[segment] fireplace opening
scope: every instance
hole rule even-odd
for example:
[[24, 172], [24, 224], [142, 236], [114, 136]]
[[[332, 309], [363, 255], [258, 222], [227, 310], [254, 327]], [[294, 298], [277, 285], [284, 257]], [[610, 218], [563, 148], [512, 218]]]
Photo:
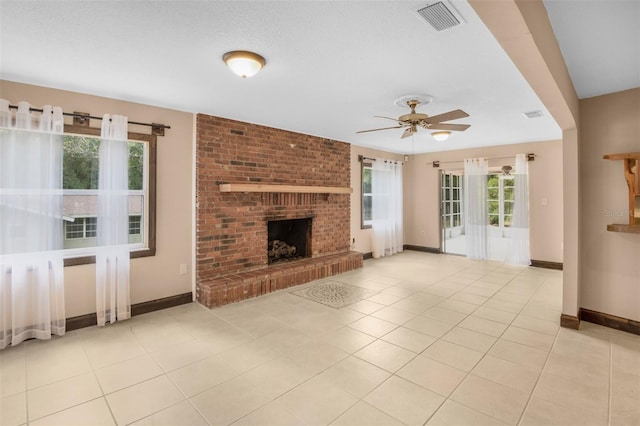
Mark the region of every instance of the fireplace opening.
[[270, 264], [275, 262], [310, 257], [311, 253], [311, 232], [312, 218], [300, 218], [302, 219], [278, 220], [268, 221], [268, 263]]

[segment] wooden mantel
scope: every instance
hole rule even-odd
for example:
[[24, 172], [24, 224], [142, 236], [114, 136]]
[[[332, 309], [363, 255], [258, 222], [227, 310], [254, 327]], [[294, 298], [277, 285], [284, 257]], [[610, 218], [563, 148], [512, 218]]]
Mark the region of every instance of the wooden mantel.
[[246, 184], [228, 183], [226, 184], [220, 184], [219, 187], [221, 192], [253, 192], [286, 193], [311, 193], [334, 194], [352, 194], [352, 188], [348, 187], [313, 186], [280, 185], [272, 184]]
[[613, 160], [623, 160], [624, 175], [628, 188], [628, 208], [629, 224], [613, 224], [607, 226], [607, 231], [633, 233], [640, 233], [640, 152], [635, 153], [607, 154], [603, 156], [604, 159]]

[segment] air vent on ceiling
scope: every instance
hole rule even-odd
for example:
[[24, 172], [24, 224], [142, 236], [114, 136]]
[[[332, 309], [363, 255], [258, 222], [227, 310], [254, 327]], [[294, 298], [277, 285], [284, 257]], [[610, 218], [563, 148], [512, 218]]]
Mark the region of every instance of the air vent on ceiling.
[[539, 110], [534, 110], [536, 111], [524, 112], [523, 114], [525, 117], [530, 119], [543, 117], [543, 113]]
[[438, 1], [418, 10], [418, 14], [438, 31], [442, 31], [464, 23], [464, 21], [453, 5], [447, 1]]

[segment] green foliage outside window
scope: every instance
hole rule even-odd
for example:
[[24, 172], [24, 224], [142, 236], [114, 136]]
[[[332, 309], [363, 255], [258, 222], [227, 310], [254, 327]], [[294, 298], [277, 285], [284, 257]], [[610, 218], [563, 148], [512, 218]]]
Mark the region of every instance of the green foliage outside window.
[[63, 189], [98, 189], [98, 175], [99, 139], [90, 137], [72, 136], [64, 136], [64, 142], [63, 165]]
[[511, 218], [513, 213], [515, 176], [503, 177], [497, 174], [487, 176], [488, 198], [488, 203], [489, 225], [499, 227], [502, 217], [502, 226], [507, 227], [511, 226]]
[[[64, 140], [63, 169], [63, 189], [69, 189], [94, 190], [98, 189], [99, 165], [99, 150], [100, 142], [99, 138], [78, 136], [65, 135]], [[129, 142], [129, 168], [128, 172], [129, 180], [129, 190], [143, 190], [144, 166], [144, 144], [139, 142]]]

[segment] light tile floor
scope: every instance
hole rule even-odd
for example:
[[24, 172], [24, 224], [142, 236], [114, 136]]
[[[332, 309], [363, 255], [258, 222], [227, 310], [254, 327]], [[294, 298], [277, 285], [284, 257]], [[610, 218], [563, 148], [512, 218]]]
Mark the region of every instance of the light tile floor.
[[558, 271], [508, 266], [497, 262], [470, 261], [460, 257], [406, 251], [390, 258], [366, 261], [363, 269], [330, 278], [375, 291], [369, 300], [336, 310], [283, 291], [210, 311], [195, 303], [148, 314], [111, 326], [79, 330], [49, 341], [30, 341], [0, 352], [0, 424], [4, 426], [25, 424], [89, 425], [96, 424], [187, 425], [228, 424], [251, 425], [381, 425], [422, 424], [435, 425], [510, 424], [533, 425], [640, 425], [640, 337], [583, 322], [580, 332], [559, 328], [562, 276]]

